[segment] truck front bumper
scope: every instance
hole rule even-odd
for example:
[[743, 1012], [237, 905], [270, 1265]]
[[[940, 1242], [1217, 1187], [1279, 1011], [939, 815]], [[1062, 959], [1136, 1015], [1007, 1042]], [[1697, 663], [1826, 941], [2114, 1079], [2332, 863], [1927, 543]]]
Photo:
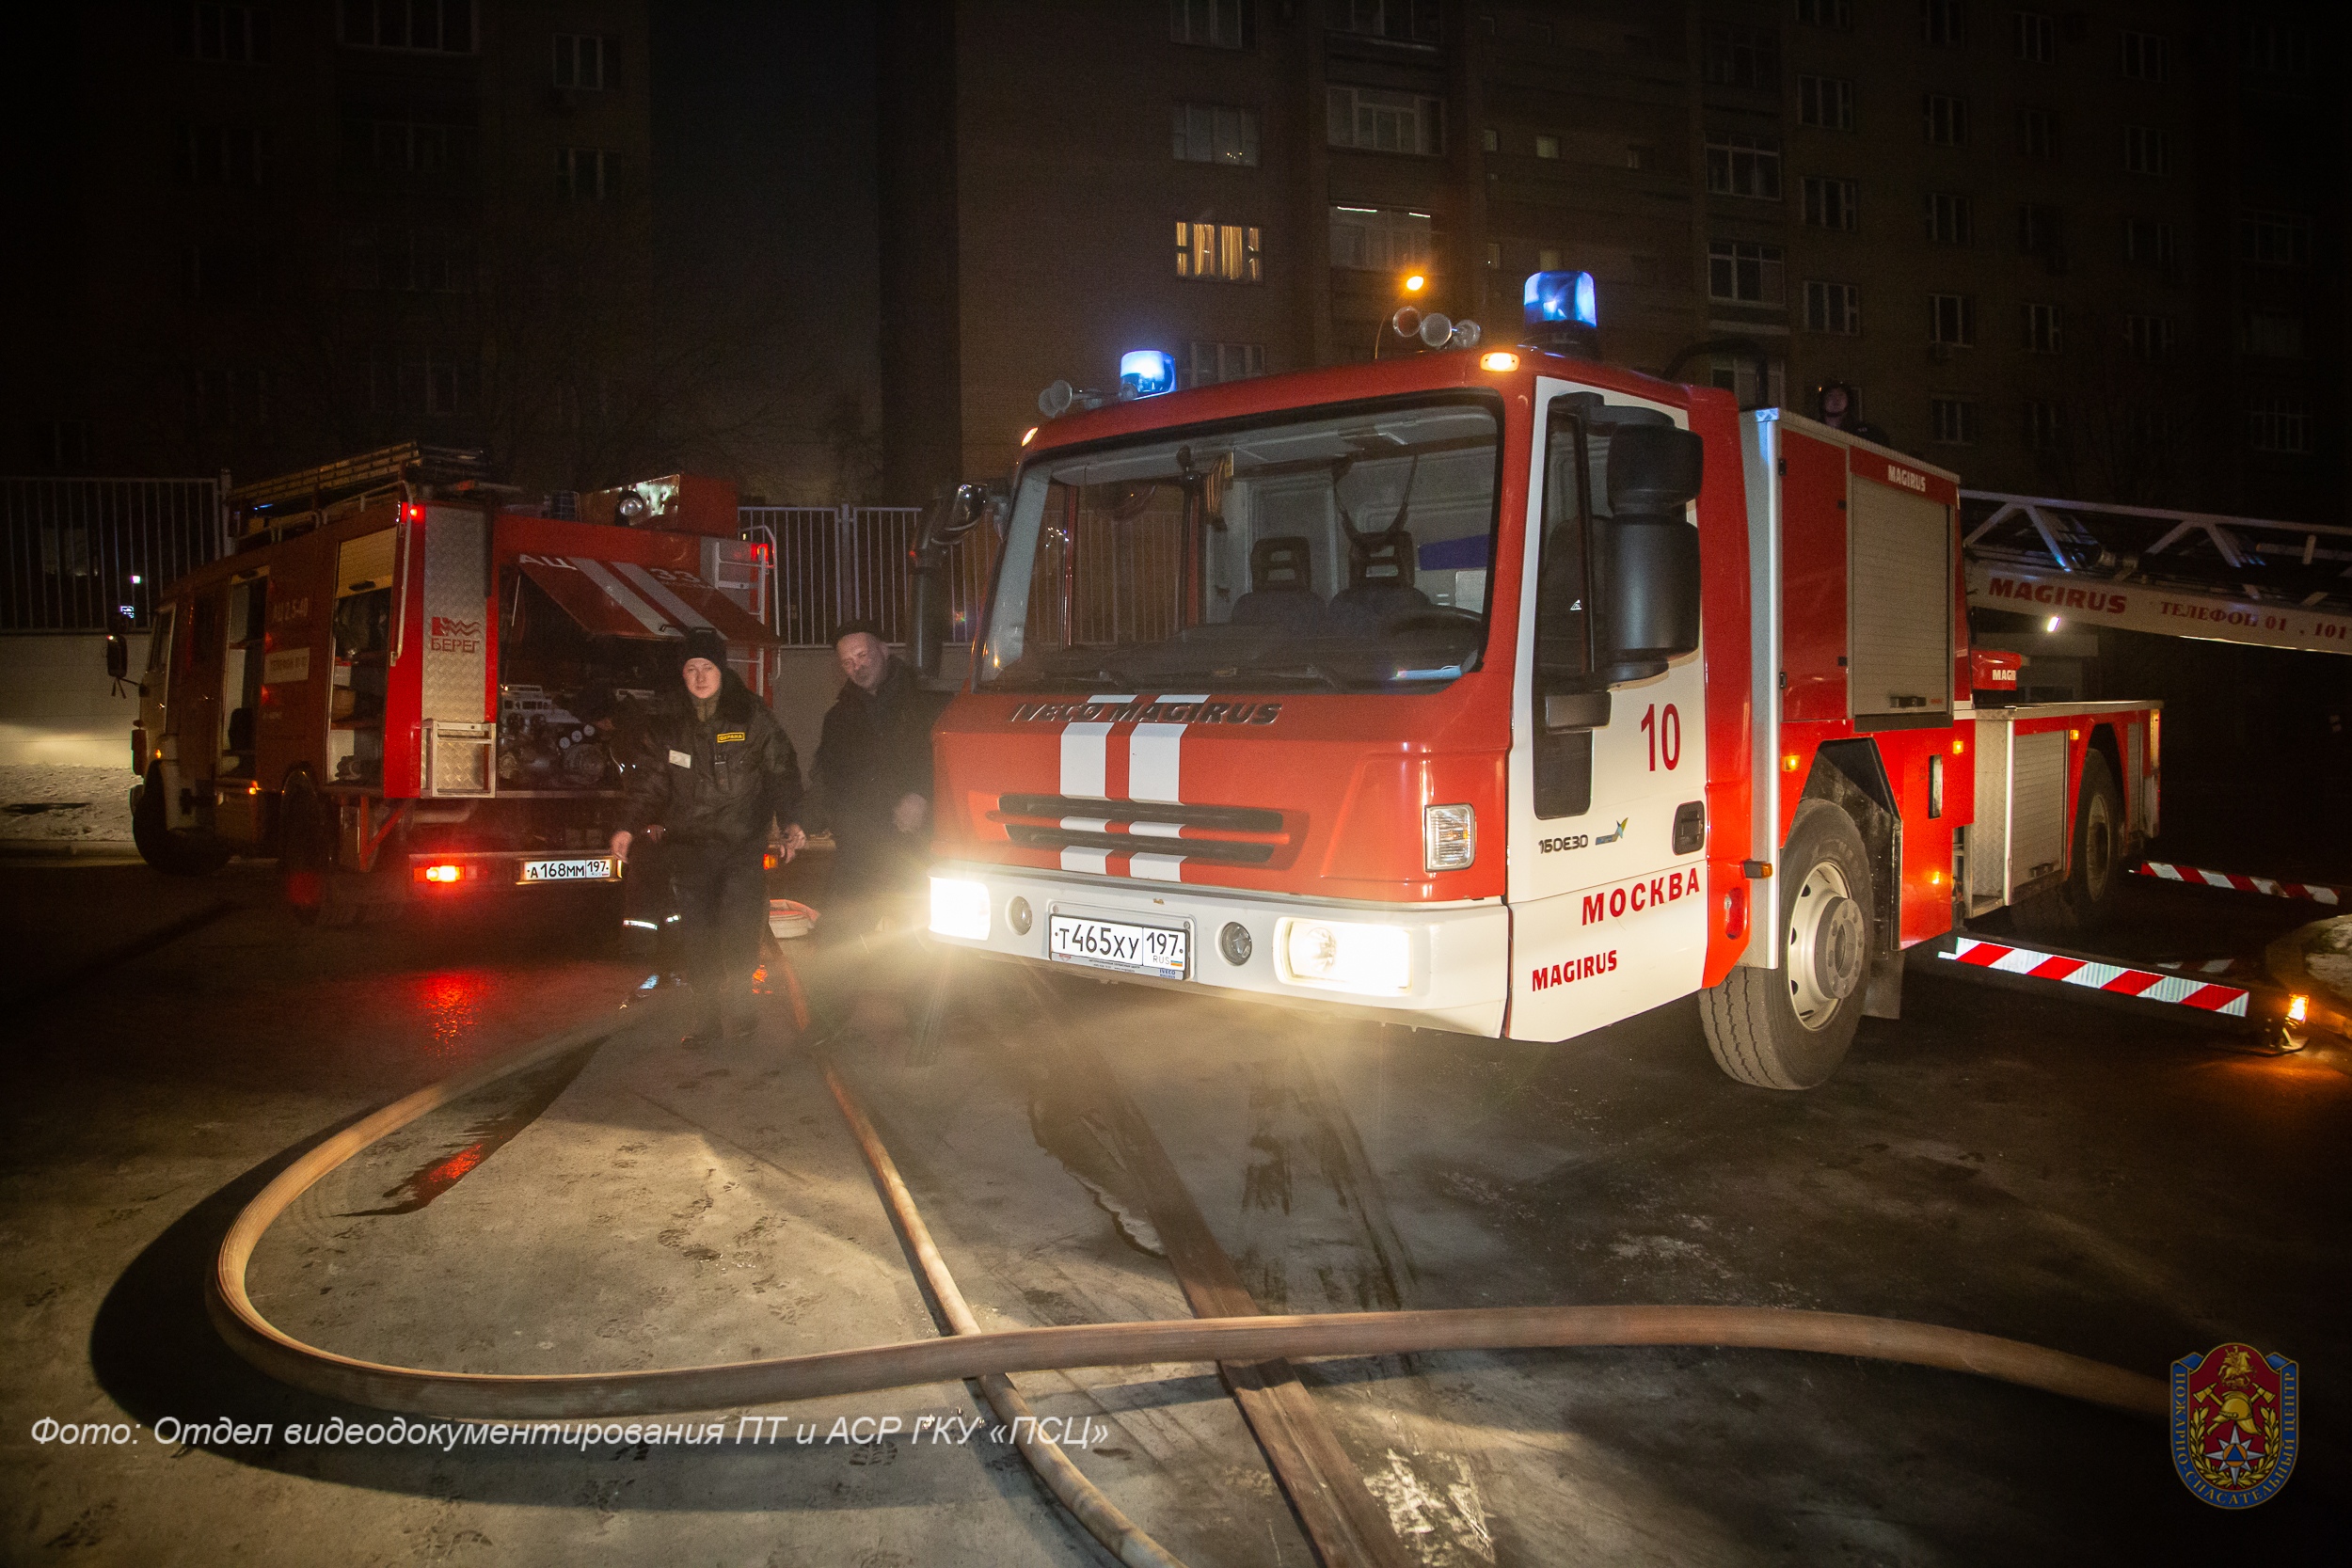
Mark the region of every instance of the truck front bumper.
[[[1500, 900], [1439, 906], [1344, 903], [1018, 869], [966, 862], [933, 863], [932, 941], [1078, 974], [1184, 990], [1205, 990], [1307, 1009], [1490, 1037], [1502, 1034], [1507, 993], [1510, 915]], [[1185, 931], [1185, 959], [1181, 977], [1102, 967], [1051, 951], [1056, 917]], [[1370, 935], [1379, 958], [1316, 976], [1301, 974], [1292, 959]]]

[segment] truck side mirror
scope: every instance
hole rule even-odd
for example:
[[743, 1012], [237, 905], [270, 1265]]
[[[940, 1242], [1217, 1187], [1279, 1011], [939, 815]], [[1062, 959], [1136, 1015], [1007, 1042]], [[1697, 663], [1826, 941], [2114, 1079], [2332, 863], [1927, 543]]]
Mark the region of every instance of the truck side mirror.
[[113, 680], [122, 680], [128, 676], [128, 650], [126, 638], [121, 633], [113, 633], [106, 636], [104, 656], [106, 673]]
[[1614, 430], [1608, 447], [1607, 483], [1612, 516], [1596, 519], [1593, 555], [1596, 673], [1608, 687], [1662, 674], [1671, 660], [1696, 650], [1701, 633], [1700, 560], [1697, 531], [1684, 517], [1684, 507], [1698, 495], [1703, 473], [1704, 444], [1698, 436], [1671, 426], [1629, 424]]

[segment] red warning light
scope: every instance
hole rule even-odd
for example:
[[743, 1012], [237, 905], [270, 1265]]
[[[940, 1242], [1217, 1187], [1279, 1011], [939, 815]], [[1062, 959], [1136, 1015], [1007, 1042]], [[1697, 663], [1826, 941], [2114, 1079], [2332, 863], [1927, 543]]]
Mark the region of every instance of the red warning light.
[[418, 869], [418, 879], [430, 883], [449, 884], [460, 881], [464, 872], [463, 866], [457, 863], [446, 863], [427, 865]]
[[422, 521], [425, 509], [421, 503], [403, 503], [400, 514], [405, 521]]

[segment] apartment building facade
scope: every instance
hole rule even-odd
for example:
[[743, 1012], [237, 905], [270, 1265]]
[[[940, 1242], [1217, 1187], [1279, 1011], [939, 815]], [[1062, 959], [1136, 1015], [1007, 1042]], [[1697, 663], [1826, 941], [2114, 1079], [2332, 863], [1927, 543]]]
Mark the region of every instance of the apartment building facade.
[[961, 3], [898, 9], [885, 26], [882, 67], [884, 436], [891, 492], [917, 498], [956, 478], [1005, 470], [1047, 381], [1109, 387], [1121, 349], [1168, 349], [1187, 384], [1367, 357], [1388, 313], [1407, 300], [1510, 332], [1528, 273], [1566, 267], [1595, 274], [1609, 357], [1657, 371], [1694, 345], [1732, 338], [1762, 347], [1766, 387], [1744, 352], [1687, 356], [1681, 373], [1807, 412], [1824, 383], [1855, 388], [1862, 419], [1986, 487], [2334, 518], [2344, 480], [2341, 198], [2329, 194], [2345, 120], [2317, 74], [2342, 37], [2331, 8], [2290, 3], [2226, 14], [2171, 0], [2041, 9], [1980, 0], [1136, 0], [1120, 5]]
[[248, 4], [151, 0], [46, 8], [36, 23], [48, 68], [16, 107], [40, 148], [24, 198], [32, 240], [11, 259], [20, 298], [43, 302], [16, 327], [0, 425], [15, 438], [9, 470], [56, 473], [264, 472], [404, 438], [487, 447], [516, 478], [568, 484], [584, 455], [622, 441], [646, 390], [630, 380], [644, 345], [630, 339], [651, 288], [644, 0], [255, 0]]

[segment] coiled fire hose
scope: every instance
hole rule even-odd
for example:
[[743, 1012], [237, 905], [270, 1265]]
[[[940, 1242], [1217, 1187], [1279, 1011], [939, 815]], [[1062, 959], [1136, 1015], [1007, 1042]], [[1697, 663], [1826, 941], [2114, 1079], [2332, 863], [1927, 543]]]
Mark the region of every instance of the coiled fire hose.
[[314, 1185], [386, 1136], [489, 1085], [611, 1037], [622, 1025], [603, 1021], [548, 1037], [418, 1090], [326, 1138], [289, 1164], [241, 1212], [222, 1241], [207, 1288], [207, 1312], [230, 1347], [267, 1376], [321, 1396], [402, 1414], [501, 1420], [645, 1415], [776, 1403], [1039, 1370], [1169, 1363], [1580, 1347], [1705, 1346], [1797, 1351], [1880, 1359], [1976, 1374], [2145, 1417], [2161, 1417], [2169, 1407], [2168, 1388], [2156, 1378], [2047, 1348], [1970, 1331], [1889, 1319], [1786, 1308], [1651, 1306], [1550, 1306], [1220, 1318], [967, 1332], [942, 1338], [751, 1361], [629, 1371], [554, 1374], [472, 1373], [380, 1364], [309, 1345], [276, 1327], [252, 1304], [245, 1280], [252, 1255], [272, 1224]]

